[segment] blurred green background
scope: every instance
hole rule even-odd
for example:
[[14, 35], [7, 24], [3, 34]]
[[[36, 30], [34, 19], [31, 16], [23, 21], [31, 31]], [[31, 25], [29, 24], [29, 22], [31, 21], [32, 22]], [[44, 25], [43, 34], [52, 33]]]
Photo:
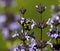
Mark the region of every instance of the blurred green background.
[[[52, 12], [51, 11], [51, 5], [59, 5], [60, 3], [59, 4], [60, 0], [15, 0], [16, 2], [16, 7], [11, 7], [7, 10], [14, 12], [15, 13], [17, 13], [21, 15], [19, 11], [19, 9], [23, 7], [24, 8], [28, 10], [26, 12], [24, 16], [26, 18], [34, 19], [37, 23], [40, 19], [40, 15], [36, 10], [35, 6], [40, 4], [40, 3], [45, 6], [47, 7], [45, 12], [43, 14], [43, 20], [46, 20], [47, 21], [49, 17], [51, 17]], [[0, 30], [0, 51], [6, 51], [7, 48], [11, 48], [14, 44], [18, 44], [22, 43], [19, 39], [17, 40], [12, 41], [14, 42], [6, 41], [3, 39], [3, 36]], [[40, 30], [39, 29], [35, 27], [34, 29], [29, 32], [35, 31], [35, 35], [37, 41], [38, 40], [40, 39]], [[50, 38], [48, 38], [46, 33], [47, 33], [48, 30], [49, 32], [49, 26], [43, 30], [43, 40], [48, 40]], [[5, 11], [5, 9], [0, 7], [0, 13], [4, 13]], [[51, 51], [50, 46], [47, 46], [49, 50], [47, 51]]]

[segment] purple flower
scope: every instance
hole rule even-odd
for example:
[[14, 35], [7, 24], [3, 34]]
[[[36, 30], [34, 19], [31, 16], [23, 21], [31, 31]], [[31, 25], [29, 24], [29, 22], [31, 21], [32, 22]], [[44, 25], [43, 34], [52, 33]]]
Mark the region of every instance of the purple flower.
[[17, 4], [12, 0], [5, 0], [5, 2], [6, 6], [15, 5]]
[[6, 17], [4, 14], [1, 14], [0, 17], [0, 28], [2, 29], [4, 27], [4, 23], [5, 23], [7, 18]]
[[6, 5], [4, 1], [0, 0], [0, 7], [5, 7]]
[[31, 48], [35, 48], [33, 47], [37, 44], [35, 39], [33, 38], [31, 38], [31, 44], [29, 45]]
[[16, 46], [9, 51], [19, 51], [21, 50], [17, 47], [19, 46]]
[[8, 28], [13, 31], [16, 30], [20, 29], [20, 24], [17, 22], [13, 22], [9, 24]]
[[59, 36], [57, 32], [58, 31], [51, 31], [47, 33], [48, 35], [49, 36], [53, 38], [57, 38]]
[[7, 18], [6, 17], [5, 15], [0, 15], [0, 23], [5, 23]]
[[4, 28], [2, 29], [3, 37], [6, 39], [8, 39], [10, 35], [9, 34], [9, 29], [8, 28]]
[[22, 17], [18, 14], [15, 14], [14, 16], [16, 21], [20, 20], [21, 18]]

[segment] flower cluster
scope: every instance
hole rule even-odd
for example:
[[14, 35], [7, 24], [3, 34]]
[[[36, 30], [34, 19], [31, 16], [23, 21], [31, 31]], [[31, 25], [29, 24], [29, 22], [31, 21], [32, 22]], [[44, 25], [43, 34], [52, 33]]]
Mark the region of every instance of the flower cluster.
[[[59, 41], [60, 35], [59, 27], [60, 23], [60, 17], [59, 10], [60, 12], [60, 7], [56, 6], [52, 6], [52, 10], [56, 13], [54, 14], [53, 14], [51, 18], [49, 18], [46, 24], [49, 25], [50, 25], [50, 29], [48, 33], [47, 32], [48, 37], [51, 37], [52, 39], [56, 39], [56, 43], [52, 43], [52, 47], [53, 45], [52, 50], [55, 51], [59, 51], [60, 49], [60, 45]], [[55, 26], [55, 30], [54, 28]]]
[[16, 6], [16, 2], [13, 0], [0, 0], [0, 6], [3, 7], [11, 6], [15, 7]]
[[[21, 16], [18, 14], [10, 12], [6, 10], [7, 11], [3, 14], [0, 14], [0, 28], [2, 32], [3, 36], [4, 39], [7, 40], [14, 41], [12, 40], [16, 38], [17, 37], [21, 42], [22, 40], [22, 44], [16, 45], [14, 45], [13, 49], [12, 47], [8, 50], [11, 51], [41, 51], [39, 50], [43, 51], [41, 50], [44, 49], [44, 51], [48, 51], [49, 50], [45, 47], [48, 45], [50, 45], [50, 47], [51, 47], [53, 51], [58, 50], [56, 51], [60, 50], [60, 44], [58, 40], [60, 37], [60, 33], [58, 29], [60, 24], [60, 14], [58, 14], [58, 11], [60, 11], [60, 7], [56, 6], [52, 6], [52, 10], [56, 12], [57, 13], [53, 14], [51, 18], [49, 18], [47, 22], [43, 20], [42, 19], [42, 13], [46, 10], [46, 6], [42, 6], [40, 3], [40, 5], [36, 5], [36, 10], [40, 13], [41, 17], [41, 18], [40, 22], [36, 22], [32, 19], [26, 18], [24, 18], [24, 13], [25, 15], [26, 9], [25, 8], [21, 8], [19, 11], [21, 12], [22, 16]], [[1, 0], [0, 2], [0, 6], [5, 7], [7, 10], [8, 7], [13, 5], [14, 6], [16, 4], [15, 1], [11, 0]], [[35, 27], [36, 27], [40, 29], [41, 30], [40, 33], [40, 40], [36, 40], [35, 36], [34, 35], [34, 31], [30, 32], [28, 32], [34, 28]], [[46, 26], [50, 26], [49, 32], [47, 32], [48, 37], [52, 38], [48, 40], [43, 40], [42, 36], [43, 32], [42, 34], [44, 28], [48, 27]], [[56, 44], [55, 44], [51, 42], [53, 39], [56, 39]], [[26, 42], [29, 41], [30, 43], [30, 44]], [[55, 26], [55, 30], [54, 28]]]

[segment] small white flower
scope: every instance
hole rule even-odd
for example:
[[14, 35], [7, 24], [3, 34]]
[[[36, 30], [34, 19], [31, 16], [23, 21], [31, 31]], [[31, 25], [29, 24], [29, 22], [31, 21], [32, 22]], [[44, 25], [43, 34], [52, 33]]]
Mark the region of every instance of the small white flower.
[[51, 19], [51, 23], [54, 23], [53, 19], [52, 21]]
[[23, 16], [21, 19], [21, 24], [23, 24], [24, 20]]
[[21, 49], [21, 51], [26, 51], [23, 49]]
[[48, 25], [52, 24], [51, 23], [51, 19], [50, 17], [46, 23]]
[[56, 16], [56, 20], [59, 20], [59, 16]]
[[19, 34], [15, 34], [11, 36], [13, 37], [12, 38], [19, 36]]
[[49, 30], [50, 31], [52, 31], [51, 27]]
[[55, 8], [55, 6], [53, 4], [51, 7], [51, 10], [54, 10]]
[[51, 28], [53, 28], [53, 25], [51, 25]]
[[31, 29], [33, 29], [33, 28], [36, 24], [36, 23], [33, 19], [32, 22]]
[[47, 8], [45, 5], [45, 10]]
[[49, 41], [48, 40], [46, 44], [49, 44], [51, 47], [52, 49], [53, 45], [51, 42], [51, 38]]
[[38, 8], [38, 5], [36, 5], [36, 8]]

